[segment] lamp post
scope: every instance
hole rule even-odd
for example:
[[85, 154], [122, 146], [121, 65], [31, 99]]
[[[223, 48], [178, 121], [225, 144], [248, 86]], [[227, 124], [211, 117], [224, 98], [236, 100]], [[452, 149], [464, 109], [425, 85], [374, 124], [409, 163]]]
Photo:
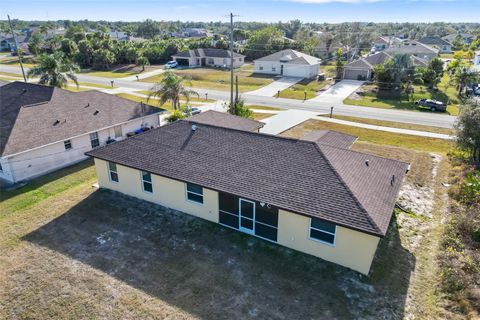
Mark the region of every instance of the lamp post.
[[308, 91], [304, 90], [304, 102], [307, 98], [307, 92]]
[[111, 80], [111, 87], [115, 86], [114, 85], [114, 80]]
[[205, 101], [209, 100], [208, 99], [208, 93], [205, 93]]
[[136, 77], [137, 81], [139, 81], [139, 76], [137, 74]]
[[332, 118], [333, 112], [334, 107], [332, 105], [330, 112], [330, 118]]

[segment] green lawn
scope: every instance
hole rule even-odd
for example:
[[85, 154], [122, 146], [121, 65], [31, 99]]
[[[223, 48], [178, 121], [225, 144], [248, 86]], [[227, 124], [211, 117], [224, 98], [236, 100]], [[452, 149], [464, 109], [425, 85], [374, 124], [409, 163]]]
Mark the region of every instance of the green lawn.
[[125, 93], [116, 94], [117, 96], [134, 101], [138, 102], [142, 102], [149, 105], [163, 109], [164, 109], [170, 112], [173, 110], [171, 102], [168, 102], [163, 105], [160, 106], [157, 100], [153, 99], [149, 99], [129, 94]]
[[[191, 102], [197, 102], [210, 103], [216, 101], [213, 99], [205, 99], [205, 98], [201, 96], [197, 97], [196, 96], [192, 96], [190, 99]], [[150, 95], [152, 92], [153, 91], [146, 90], [142, 90], [140, 91], [136, 91], [137, 93], [146, 95]]]
[[18, 78], [22, 78], [22, 75], [20, 74], [14, 73], [4, 72], [0, 72], [0, 76], [5, 76], [5, 78], [10, 77]]
[[[224, 70], [208, 68], [194, 68], [196, 69], [174, 70], [175, 73], [187, 79], [187, 85], [196, 88], [202, 88], [207, 89], [229, 91], [230, 89], [230, 73], [228, 70]], [[250, 68], [251, 67], [244, 67], [235, 70], [235, 74], [238, 78], [239, 83], [238, 87], [240, 92], [244, 92], [254, 90], [273, 82], [274, 78], [272, 76], [266, 75], [254, 74]], [[161, 79], [161, 75], [139, 80], [145, 82], [156, 82]]]
[[90, 71], [82, 71], [81, 73], [86, 75], [93, 76], [116, 79], [114, 78], [122, 78], [138, 74], [138, 72], [118, 71], [92, 71], [88, 70]]
[[390, 109], [402, 109], [416, 111], [422, 111], [431, 112], [426, 109], [417, 108], [414, 102], [420, 99], [435, 99], [445, 102], [449, 101], [449, 104], [447, 108], [447, 113], [451, 115], [459, 115], [459, 101], [455, 87], [451, 86], [446, 90], [445, 90], [448, 79], [448, 75], [445, 74], [438, 87], [439, 91], [433, 91], [425, 86], [415, 85], [413, 97], [409, 101], [405, 94], [398, 97], [390, 94], [383, 94], [383, 96], [371, 91], [373, 89], [377, 87], [372, 84], [366, 85], [362, 87], [365, 93], [360, 99], [356, 99], [348, 98], [343, 101], [345, 104], [352, 105]]
[[331, 82], [326, 80], [322, 81], [318, 81], [315, 79], [304, 79], [296, 84], [280, 92], [280, 98], [286, 98], [293, 99], [304, 100], [305, 96], [305, 91], [307, 94], [305, 99], [310, 99], [316, 96], [318, 91], [322, 89]]
[[[13, 66], [20, 66], [19, 62], [18, 61], [18, 57], [14, 56], [16, 57], [12, 57], [2, 58], [0, 60], [0, 64], [3, 64]], [[36, 64], [32, 63], [30, 58], [25, 58], [21, 60], [24, 67], [29, 68], [36, 66], [34, 65]]]
[[[412, 124], [397, 122], [372, 119], [348, 116], [337, 115], [333, 115], [333, 118], [336, 119], [354, 122], [374, 125], [379, 126], [398, 128], [405, 129], [422, 131], [438, 133], [452, 135], [456, 134], [454, 129], [443, 128], [423, 125]], [[324, 117], [329, 117], [329, 115], [320, 115]]]
[[275, 107], [259, 105], [248, 105], [249, 108], [252, 109], [268, 110], [277, 111], [282, 111], [286, 109], [284, 109]]
[[401, 134], [361, 128], [316, 120], [307, 120], [301, 124], [288, 130], [280, 135], [285, 136], [299, 138], [312, 131], [319, 130], [332, 130], [341, 132], [359, 137], [359, 141], [363, 141], [378, 144], [398, 147], [427, 152], [434, 152], [445, 155], [453, 148], [453, 142], [447, 140]]

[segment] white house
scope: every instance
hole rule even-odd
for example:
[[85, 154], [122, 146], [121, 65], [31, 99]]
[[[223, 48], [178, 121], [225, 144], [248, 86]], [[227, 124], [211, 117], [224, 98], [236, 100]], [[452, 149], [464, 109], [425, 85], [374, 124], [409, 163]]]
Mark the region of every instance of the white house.
[[480, 72], [480, 50], [475, 52], [475, 56], [474, 56], [472, 69], [475, 71]]
[[[172, 59], [182, 66], [196, 67], [203, 66], [218, 67], [225, 68], [229, 68], [231, 63], [231, 52], [228, 50], [212, 48], [202, 48], [180, 52], [172, 56]], [[233, 55], [233, 68], [239, 68], [244, 64], [244, 60], [245, 56], [234, 52]]]
[[292, 49], [286, 49], [258, 59], [254, 61], [255, 73], [278, 75], [294, 77], [311, 78], [318, 76], [320, 68], [321, 59], [302, 53]]
[[10, 184], [33, 178], [86, 159], [85, 152], [114, 140], [122, 140], [129, 134], [138, 133], [160, 125], [160, 116], [164, 111], [160, 109], [97, 91], [71, 92], [61, 89], [36, 84], [20, 82], [14, 82], [0, 86], [0, 178]]

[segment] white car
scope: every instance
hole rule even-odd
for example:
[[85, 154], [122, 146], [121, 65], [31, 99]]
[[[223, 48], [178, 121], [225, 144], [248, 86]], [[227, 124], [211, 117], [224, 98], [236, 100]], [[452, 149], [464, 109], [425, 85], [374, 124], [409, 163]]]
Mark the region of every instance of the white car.
[[165, 69], [176, 68], [178, 65], [179, 64], [175, 61], [168, 61], [165, 65]]

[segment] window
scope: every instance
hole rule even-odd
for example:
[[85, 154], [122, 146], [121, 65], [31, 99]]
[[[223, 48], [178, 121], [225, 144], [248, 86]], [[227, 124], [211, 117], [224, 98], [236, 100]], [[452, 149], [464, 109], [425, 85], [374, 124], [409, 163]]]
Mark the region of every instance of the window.
[[275, 72], [276, 70], [276, 68], [274, 67], [272, 67], [272, 71]]
[[149, 172], [141, 171], [141, 175], [142, 185], [143, 191], [150, 193], [154, 192], [153, 191], [153, 188], [151, 175]]
[[71, 140], [65, 140], [64, 142], [64, 146], [65, 150], [69, 150], [73, 148], [72, 147]]
[[90, 133], [90, 135], [91, 147], [94, 148], [99, 146], [99, 140], [98, 133], [96, 132], [92, 132], [94, 133]]
[[310, 238], [329, 244], [334, 245], [335, 241], [336, 225], [330, 222], [323, 220], [315, 218], [311, 218], [310, 233]]
[[120, 125], [116, 126], [114, 128], [114, 134], [115, 138], [123, 137], [122, 136], [122, 126]]
[[263, 70], [263, 66], [259, 66], [259, 70]]
[[115, 163], [109, 162], [108, 161], [108, 165], [109, 175], [110, 181], [114, 182], [118, 182], [119, 181], [117, 169], [117, 165]]
[[239, 58], [238, 61], [241, 62], [242, 62], [242, 58]]
[[189, 183], [186, 184], [187, 194], [187, 200], [203, 204], [203, 187], [195, 184]]
[[214, 59], [212, 58], [208, 58], [207, 64], [208, 62], [209, 65], [213, 65], [214, 63]]
[[238, 204], [238, 198], [230, 194], [219, 192], [219, 223], [238, 229], [239, 227]]

